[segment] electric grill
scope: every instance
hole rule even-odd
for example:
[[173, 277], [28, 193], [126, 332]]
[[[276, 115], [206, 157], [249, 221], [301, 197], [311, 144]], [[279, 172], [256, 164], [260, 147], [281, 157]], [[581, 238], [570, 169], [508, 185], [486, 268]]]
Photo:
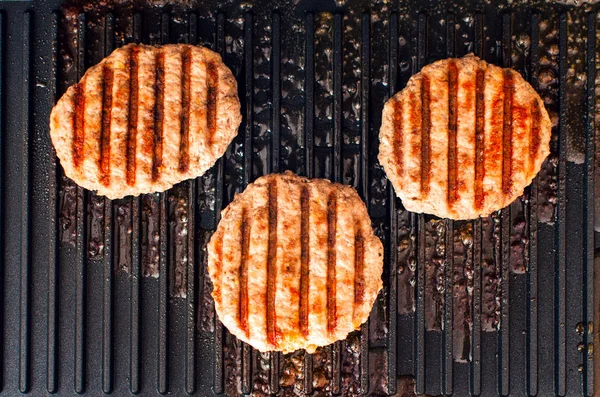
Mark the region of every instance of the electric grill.
[[[375, 1], [344, 0], [200, 1], [34, 1], [0, 1], [0, 318], [0, 390], [3, 395], [133, 395], [342, 395], [401, 396], [424, 395], [590, 395], [594, 393], [594, 262], [600, 224], [600, 203], [595, 201], [597, 189], [596, 119], [600, 116], [597, 31], [598, 5], [537, 1]], [[244, 186], [263, 174], [288, 170], [310, 177], [322, 177], [354, 186], [367, 204], [377, 234], [385, 244], [384, 289], [373, 308], [370, 320], [345, 340], [312, 353], [262, 354], [233, 338], [215, 317], [206, 268], [206, 245], [223, 209]], [[50, 110], [62, 93], [113, 49], [130, 42], [200, 44], [219, 52], [238, 80], [244, 118], [240, 132], [224, 156], [206, 175], [162, 193], [111, 201], [80, 188], [65, 177], [53, 153], [48, 124]], [[383, 103], [425, 65], [439, 59], [470, 54], [520, 72], [542, 96], [553, 120], [552, 152], [535, 181], [515, 203], [485, 219], [455, 222], [404, 211], [377, 161], [378, 135]]]

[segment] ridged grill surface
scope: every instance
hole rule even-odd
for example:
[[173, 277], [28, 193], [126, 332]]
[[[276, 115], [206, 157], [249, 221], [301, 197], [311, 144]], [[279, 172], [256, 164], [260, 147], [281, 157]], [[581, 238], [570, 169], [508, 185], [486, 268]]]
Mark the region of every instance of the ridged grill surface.
[[[0, 275], [0, 391], [3, 396], [88, 394], [135, 395], [334, 395], [411, 396], [415, 394], [467, 396], [528, 395], [593, 395], [598, 346], [594, 279], [600, 186], [597, 180], [598, 4], [574, 7], [537, 0], [522, 4], [512, 1], [369, 2], [230, 2], [126, 3], [38, 1], [0, 2]], [[344, 340], [308, 353], [272, 354], [259, 352], [229, 333], [215, 315], [206, 249], [220, 219], [221, 210], [259, 176], [288, 170], [309, 178], [325, 178], [354, 187], [367, 206], [374, 231], [384, 244], [383, 292], [377, 298], [367, 323]], [[225, 155], [203, 176], [174, 186], [166, 192], [111, 201], [77, 186], [65, 174], [53, 151], [48, 124], [52, 107], [63, 94], [112, 51], [133, 42], [153, 45], [180, 43], [205, 46], [219, 54], [237, 81], [243, 121]], [[409, 212], [402, 205], [377, 159], [384, 102], [406, 86], [410, 77], [437, 60], [462, 57], [471, 53], [496, 66], [514, 68], [540, 94], [552, 122], [551, 153], [533, 182], [511, 206], [474, 221], [451, 221]], [[484, 123], [474, 124], [475, 145], [485, 146]], [[298, 308], [298, 317], [312, 313], [308, 305]], [[499, 136], [503, 136], [504, 112], [500, 109]], [[143, 81], [153, 85], [155, 73]]]

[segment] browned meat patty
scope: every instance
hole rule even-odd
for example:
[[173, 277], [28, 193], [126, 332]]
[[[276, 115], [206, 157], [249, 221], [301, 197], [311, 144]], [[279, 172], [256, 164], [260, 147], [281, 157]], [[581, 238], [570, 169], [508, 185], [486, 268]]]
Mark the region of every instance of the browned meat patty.
[[164, 191], [180, 181], [202, 175], [224, 152], [237, 133], [241, 118], [236, 80], [217, 54], [206, 48], [188, 45], [167, 45], [160, 47], [131, 44], [116, 50], [109, 56], [88, 70], [80, 82], [69, 88], [53, 109], [51, 116], [51, 138], [66, 175], [81, 186], [113, 199], [129, 195]]
[[261, 351], [278, 351], [289, 352], [299, 349], [313, 350], [318, 346], [323, 346], [344, 338], [367, 320], [372, 306], [382, 285], [383, 248], [379, 239], [374, 235], [366, 208], [354, 189], [319, 179], [308, 180], [289, 173], [273, 174], [257, 179], [224, 210], [222, 219], [208, 246], [208, 270], [214, 286], [213, 295], [219, 318], [232, 334]]
[[471, 219], [487, 215], [508, 205], [523, 193], [524, 188], [531, 183], [549, 152], [551, 123], [541, 98], [520, 74], [511, 69], [504, 69], [487, 63], [474, 56], [470, 55], [462, 58], [441, 60], [425, 67], [410, 79], [405, 89], [398, 93], [385, 104], [381, 129], [379, 159], [403, 204], [409, 211], [422, 212], [453, 219]]

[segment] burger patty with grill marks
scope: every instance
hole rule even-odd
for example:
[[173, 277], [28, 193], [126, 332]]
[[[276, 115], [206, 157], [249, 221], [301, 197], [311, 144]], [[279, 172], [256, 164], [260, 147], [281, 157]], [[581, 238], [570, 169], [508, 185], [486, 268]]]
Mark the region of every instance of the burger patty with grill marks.
[[414, 212], [423, 212], [451, 219], [472, 219], [489, 214], [508, 205], [523, 193], [524, 188], [531, 183], [549, 152], [551, 122], [542, 100], [532, 87], [514, 70], [495, 66], [471, 55], [458, 59], [445, 59], [424, 67], [421, 72], [411, 78], [406, 87], [385, 104], [380, 135], [379, 159], [398, 196], [407, 210]]
[[345, 337], [367, 320], [373, 304], [382, 286], [383, 248], [379, 239], [374, 235], [366, 208], [354, 189], [322, 179], [307, 180], [289, 172], [261, 177], [251, 184], [223, 211], [222, 218], [208, 245], [208, 269], [214, 288], [212, 293], [219, 318], [232, 334], [261, 351], [276, 351], [291, 352], [298, 349], [313, 351], [316, 347], [330, 344]]
[[241, 118], [236, 80], [217, 53], [203, 47], [187, 45], [167, 45], [159, 47], [131, 44], [116, 50], [109, 56], [88, 70], [80, 82], [70, 87], [52, 110], [50, 128], [52, 141], [66, 175], [81, 186], [113, 199], [131, 195], [163, 191], [181, 181], [202, 175], [224, 152], [237, 133]]

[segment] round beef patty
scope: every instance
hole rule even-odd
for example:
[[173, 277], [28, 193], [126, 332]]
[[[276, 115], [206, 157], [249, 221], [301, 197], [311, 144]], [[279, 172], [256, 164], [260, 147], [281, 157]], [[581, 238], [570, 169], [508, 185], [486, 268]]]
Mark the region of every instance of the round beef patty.
[[187, 45], [167, 45], [160, 47], [131, 44], [118, 49], [87, 71], [80, 82], [70, 87], [52, 110], [50, 128], [51, 138], [66, 175], [81, 186], [113, 199], [131, 195], [163, 191], [181, 181], [202, 175], [224, 152], [237, 133], [241, 118], [236, 80], [217, 53], [203, 47]]
[[276, 351], [291, 352], [301, 348], [313, 352], [316, 347], [327, 345], [344, 338], [366, 321], [382, 284], [383, 248], [379, 239], [374, 235], [366, 208], [354, 189], [322, 179], [309, 180], [289, 173], [263, 176], [251, 184], [223, 211], [222, 218], [208, 245], [208, 269], [214, 288], [212, 293], [219, 318], [232, 334], [261, 351]]
[[380, 132], [379, 159], [398, 196], [407, 210], [414, 212], [422, 212], [453, 219], [471, 219], [487, 215], [508, 205], [518, 197], [539, 171], [544, 160], [548, 156], [551, 131], [551, 122], [542, 100], [532, 87], [514, 70], [495, 66], [470, 55], [459, 59], [445, 59], [424, 67], [421, 72], [411, 77], [406, 87], [385, 104]]

